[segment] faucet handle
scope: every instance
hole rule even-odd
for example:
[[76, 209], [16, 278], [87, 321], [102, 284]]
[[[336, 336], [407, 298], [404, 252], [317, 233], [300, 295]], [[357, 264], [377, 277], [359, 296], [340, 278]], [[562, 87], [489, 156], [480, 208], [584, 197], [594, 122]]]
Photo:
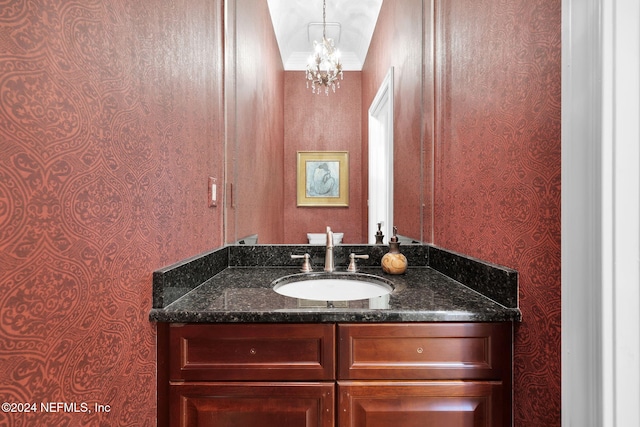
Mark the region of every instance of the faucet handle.
[[354, 273], [358, 271], [356, 264], [356, 259], [368, 259], [370, 255], [359, 255], [352, 253], [349, 256], [350, 260], [349, 267], [348, 265], [347, 272], [352, 272]]
[[312, 270], [312, 269], [310, 261], [310, 256], [307, 252], [303, 255], [297, 255], [291, 254], [291, 259], [304, 259], [302, 266], [300, 270], [300, 271], [305, 273], [313, 271]]

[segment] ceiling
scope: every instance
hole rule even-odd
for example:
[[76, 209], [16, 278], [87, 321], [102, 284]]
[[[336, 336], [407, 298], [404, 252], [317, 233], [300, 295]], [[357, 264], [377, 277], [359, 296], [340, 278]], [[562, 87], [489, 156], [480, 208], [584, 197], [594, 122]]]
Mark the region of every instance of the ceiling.
[[[305, 70], [308, 58], [313, 51], [313, 40], [322, 40], [322, 28], [323, 6], [322, 0], [267, 0], [276, 36], [285, 70]], [[344, 71], [358, 71], [362, 69], [383, 0], [326, 0], [326, 32], [327, 38], [333, 38], [336, 46], [340, 50]]]

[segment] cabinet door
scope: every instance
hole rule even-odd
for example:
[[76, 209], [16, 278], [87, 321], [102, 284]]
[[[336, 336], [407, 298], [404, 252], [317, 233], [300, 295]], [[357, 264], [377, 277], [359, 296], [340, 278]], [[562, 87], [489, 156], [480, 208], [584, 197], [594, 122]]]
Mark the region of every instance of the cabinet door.
[[468, 382], [454, 381], [406, 382], [402, 383], [369, 381], [365, 382], [339, 382], [339, 427], [390, 427], [501, 427], [507, 425], [503, 422], [501, 405], [503, 388], [500, 382]]
[[170, 391], [171, 427], [334, 427], [335, 383], [257, 383], [188, 383], [172, 385]]

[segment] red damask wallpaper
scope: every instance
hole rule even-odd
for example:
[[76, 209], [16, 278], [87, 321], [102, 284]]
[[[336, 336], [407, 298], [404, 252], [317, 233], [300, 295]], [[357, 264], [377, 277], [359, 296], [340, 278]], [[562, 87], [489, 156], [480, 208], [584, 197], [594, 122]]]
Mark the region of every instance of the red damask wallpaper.
[[[15, 407], [19, 412], [0, 412], [1, 426], [152, 426], [156, 425], [155, 329], [149, 320], [152, 270], [221, 245], [222, 212], [207, 206], [207, 176], [223, 177], [222, 111], [221, 104], [222, 1], [210, 0], [0, 0], [0, 402], [35, 403], [37, 407]], [[94, 404], [101, 404], [103, 412], [96, 412]]]
[[507, 2], [491, 0], [449, 0], [436, 2], [436, 81], [434, 241], [436, 245], [514, 268], [519, 271], [520, 289], [519, 301], [524, 320], [516, 330], [514, 378], [516, 426], [560, 426], [561, 332], [560, 252], [561, 132], [561, 0], [512, 0]]

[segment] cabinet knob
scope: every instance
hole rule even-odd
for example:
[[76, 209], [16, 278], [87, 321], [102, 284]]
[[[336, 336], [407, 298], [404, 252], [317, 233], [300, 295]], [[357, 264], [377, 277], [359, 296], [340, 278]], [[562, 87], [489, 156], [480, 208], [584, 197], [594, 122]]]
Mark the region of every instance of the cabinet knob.
[[257, 350], [255, 348], [251, 348], [249, 351], [249, 352], [251, 355], [255, 355], [257, 354]]
[[423, 349], [422, 347], [418, 347], [417, 349], [417, 353], [420, 354], [422, 354], [424, 350]]

